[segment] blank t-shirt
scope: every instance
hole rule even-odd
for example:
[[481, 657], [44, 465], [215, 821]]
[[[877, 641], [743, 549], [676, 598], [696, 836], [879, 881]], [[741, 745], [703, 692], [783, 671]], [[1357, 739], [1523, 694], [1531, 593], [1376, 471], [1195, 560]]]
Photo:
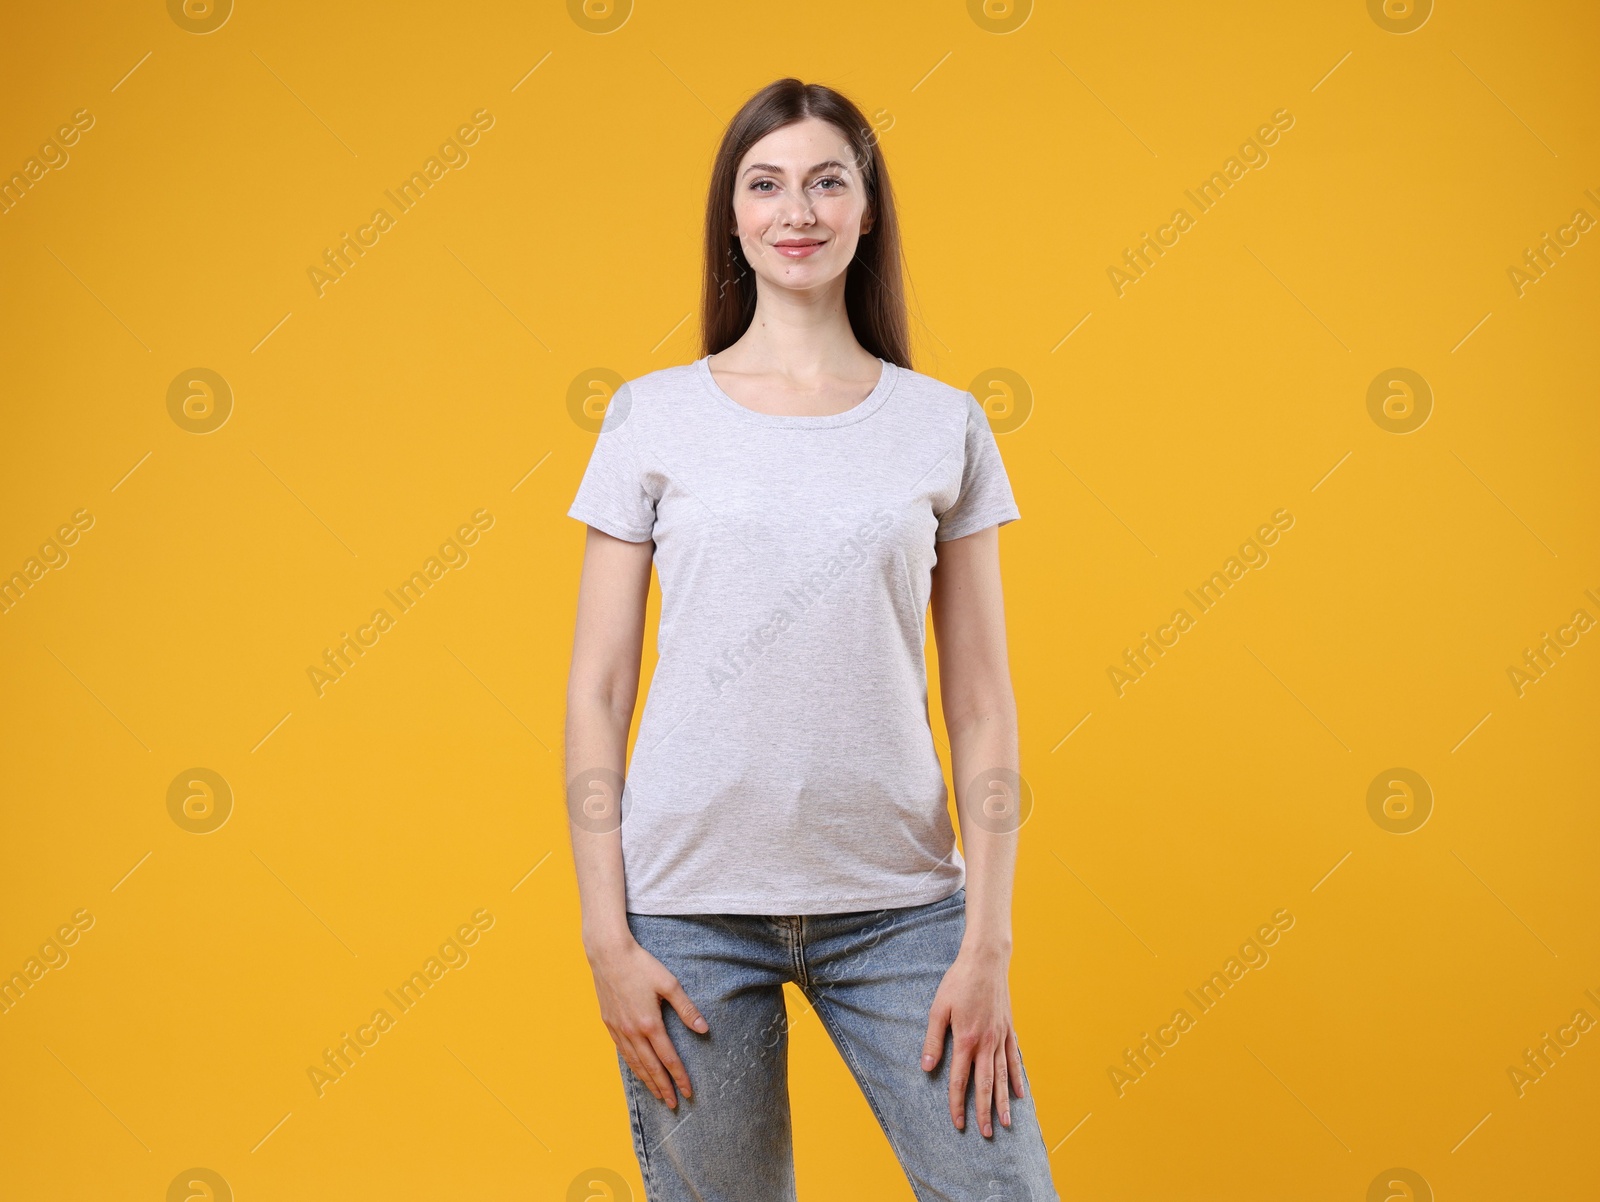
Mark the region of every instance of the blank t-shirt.
[[703, 358], [636, 377], [614, 393], [569, 516], [628, 542], [652, 541], [661, 597], [657, 661], [625, 779], [621, 826], [627, 910], [644, 914], [726, 913], [795, 915], [909, 906], [944, 899], [966, 883], [929, 722], [924, 637], [936, 543], [1020, 518], [994, 436], [974, 395], [883, 359], [880, 380], [866, 400], [836, 416], [774, 416], [743, 407], [721, 389]]

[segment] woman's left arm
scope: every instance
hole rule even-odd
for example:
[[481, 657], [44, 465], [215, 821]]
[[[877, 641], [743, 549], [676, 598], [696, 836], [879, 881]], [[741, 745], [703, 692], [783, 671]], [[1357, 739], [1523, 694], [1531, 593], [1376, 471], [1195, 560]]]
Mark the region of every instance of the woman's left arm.
[[943, 712], [951, 744], [952, 770], [966, 871], [966, 927], [959, 954], [941, 982], [931, 1009], [922, 1060], [924, 1071], [938, 1066], [947, 1025], [952, 1031], [953, 1056], [949, 1071], [949, 1104], [953, 1125], [964, 1130], [966, 1086], [973, 1082], [976, 1119], [983, 1136], [992, 1138], [991, 1103], [1004, 1126], [1010, 1127], [1010, 1095], [1023, 1096], [1021, 1065], [1011, 1015], [1008, 981], [1011, 946], [1011, 903], [1019, 821], [1016, 787], [1019, 760], [1016, 706], [1009, 673], [999, 557], [998, 525], [938, 544], [938, 560], [932, 574], [931, 599]]

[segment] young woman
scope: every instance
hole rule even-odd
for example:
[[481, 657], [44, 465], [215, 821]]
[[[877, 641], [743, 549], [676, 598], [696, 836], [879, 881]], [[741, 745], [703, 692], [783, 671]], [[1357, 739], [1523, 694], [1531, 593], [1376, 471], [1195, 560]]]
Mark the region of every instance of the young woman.
[[[856, 1077], [920, 1200], [1057, 1199], [1011, 1016], [1008, 988], [1012, 880], [1018, 829], [1016, 713], [1007, 664], [997, 527], [1019, 517], [994, 437], [974, 396], [910, 368], [897, 219], [883, 157], [858, 107], [831, 89], [784, 78], [753, 96], [728, 126], [712, 171], [706, 227], [702, 358], [632, 379], [613, 395], [570, 515], [588, 525], [568, 696], [568, 797], [585, 948], [629, 1097], [635, 1150], [651, 1202], [777, 1202], [794, 1199], [784, 982], [797, 985]], [[958, 850], [928, 718], [924, 630], [931, 599], [964, 853]], [[631, 764], [626, 762], [652, 562], [661, 583], [659, 654]], [[846, 1182], [829, 1182], [827, 1197], [849, 1196]]]

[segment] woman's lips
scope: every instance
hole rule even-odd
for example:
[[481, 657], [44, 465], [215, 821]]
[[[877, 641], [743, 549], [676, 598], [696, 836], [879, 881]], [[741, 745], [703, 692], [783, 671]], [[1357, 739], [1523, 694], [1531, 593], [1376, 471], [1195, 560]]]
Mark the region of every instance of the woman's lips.
[[797, 259], [807, 257], [825, 247], [825, 242], [809, 242], [804, 244], [792, 243], [782, 243], [774, 244], [774, 250], [786, 257]]

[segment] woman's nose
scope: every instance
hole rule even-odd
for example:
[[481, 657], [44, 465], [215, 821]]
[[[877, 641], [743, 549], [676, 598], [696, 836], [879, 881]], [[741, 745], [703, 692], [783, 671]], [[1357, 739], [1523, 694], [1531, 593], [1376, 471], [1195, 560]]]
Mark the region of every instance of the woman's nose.
[[804, 197], [798, 198], [787, 198], [782, 216], [789, 225], [798, 227], [807, 226], [813, 223], [812, 207], [809, 198]]

